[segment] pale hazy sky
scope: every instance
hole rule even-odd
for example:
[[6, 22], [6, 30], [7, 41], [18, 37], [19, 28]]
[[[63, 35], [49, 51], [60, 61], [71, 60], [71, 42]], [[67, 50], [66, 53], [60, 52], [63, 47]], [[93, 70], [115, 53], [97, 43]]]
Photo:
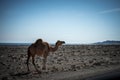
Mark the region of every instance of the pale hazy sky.
[[0, 0], [0, 42], [4, 42], [11, 43], [9, 42], [15, 43], [19, 43], [24, 42], [24, 43], [28, 42], [29, 43], [33, 42], [37, 39], [40, 38], [51, 43], [55, 43], [58, 40], [63, 40], [67, 42], [65, 43], [90, 43], [107, 40], [120, 40], [120, 0]]

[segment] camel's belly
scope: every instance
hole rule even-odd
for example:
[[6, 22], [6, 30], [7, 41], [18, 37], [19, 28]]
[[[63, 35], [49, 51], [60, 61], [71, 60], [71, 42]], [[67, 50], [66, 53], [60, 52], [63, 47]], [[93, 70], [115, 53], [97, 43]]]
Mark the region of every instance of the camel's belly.
[[44, 52], [45, 51], [42, 51], [36, 50], [36, 54], [39, 56], [43, 56]]
[[43, 51], [42, 48], [30, 48], [30, 51], [32, 55], [36, 55], [41, 56], [45, 55], [46, 51], [45, 53], [45, 48]]

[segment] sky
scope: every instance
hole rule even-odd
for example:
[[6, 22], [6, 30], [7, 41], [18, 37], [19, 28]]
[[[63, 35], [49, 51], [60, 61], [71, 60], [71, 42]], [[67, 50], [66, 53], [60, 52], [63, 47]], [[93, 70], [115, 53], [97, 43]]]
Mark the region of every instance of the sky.
[[49, 42], [50, 43], [54, 43], [58, 40], [62, 40], [66, 42], [67, 43], [79, 43], [91, 43], [108, 40], [120, 40], [120, 0], [0, 0], [0, 43], [32, 43], [36, 41], [34, 40], [41, 38], [45, 41]]

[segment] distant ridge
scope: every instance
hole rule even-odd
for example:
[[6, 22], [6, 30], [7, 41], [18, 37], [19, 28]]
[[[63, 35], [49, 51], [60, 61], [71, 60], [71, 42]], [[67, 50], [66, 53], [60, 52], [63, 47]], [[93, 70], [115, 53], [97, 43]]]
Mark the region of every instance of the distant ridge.
[[93, 44], [98, 45], [120, 45], [120, 41], [109, 40], [105, 40], [107, 41], [93, 43]]

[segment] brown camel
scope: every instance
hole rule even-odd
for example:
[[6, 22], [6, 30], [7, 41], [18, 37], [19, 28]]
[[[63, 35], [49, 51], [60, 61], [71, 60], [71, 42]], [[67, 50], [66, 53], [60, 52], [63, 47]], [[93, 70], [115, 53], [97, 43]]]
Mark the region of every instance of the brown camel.
[[46, 60], [49, 53], [49, 52], [53, 52], [57, 50], [59, 46], [65, 43], [66, 42], [58, 40], [55, 45], [55, 47], [50, 46], [47, 42], [43, 42], [42, 39], [38, 39], [35, 43], [31, 44], [28, 48], [28, 52], [27, 56], [28, 54], [27, 63], [27, 67], [29, 72], [29, 60], [31, 56], [32, 58], [32, 63], [34, 66], [36, 70], [36, 71], [42, 73], [39, 71], [38, 70], [34, 62], [35, 55], [37, 55], [43, 57], [44, 57], [43, 62], [43, 68], [41, 68], [45, 70], [46, 68]]

